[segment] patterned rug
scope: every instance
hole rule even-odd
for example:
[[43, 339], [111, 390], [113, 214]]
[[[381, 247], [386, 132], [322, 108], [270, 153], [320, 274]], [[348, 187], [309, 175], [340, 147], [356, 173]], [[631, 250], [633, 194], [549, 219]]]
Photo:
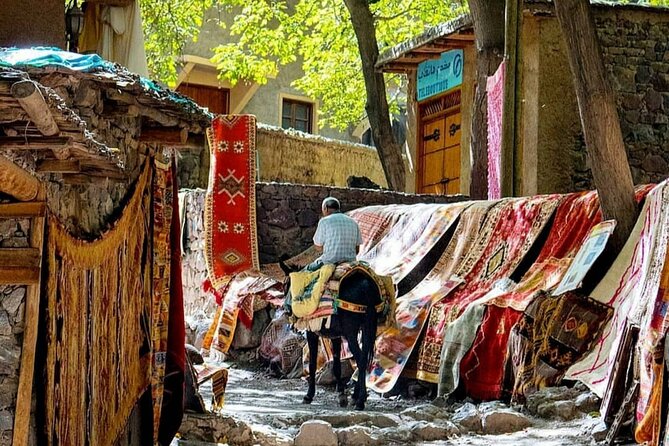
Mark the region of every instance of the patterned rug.
[[611, 317], [613, 309], [609, 306], [573, 292], [569, 292], [557, 297], [543, 293], [530, 304], [514, 330], [519, 335], [513, 337], [514, 358], [518, 357], [518, 363], [513, 360], [513, 375], [515, 379], [512, 396], [513, 401], [523, 403], [528, 395], [544, 387], [556, 385], [562, 378], [569, 367], [591, 349], [593, 342], [600, 336], [603, 326]]
[[506, 63], [502, 61], [495, 73], [487, 78], [486, 86], [487, 94], [488, 128], [488, 199], [500, 199], [502, 196], [501, 188], [502, 152], [501, 148], [502, 144], [502, 125], [505, 73]]
[[224, 295], [221, 310], [218, 314], [218, 319], [213, 322], [216, 327], [212, 337], [211, 348], [226, 354], [232, 343], [238, 320], [247, 319], [246, 325], [250, 326], [253, 317], [254, 301], [260, 299], [268, 301], [282, 298], [281, 284], [266, 276], [250, 272], [240, 274], [230, 281], [227, 290]]
[[225, 115], [216, 117], [207, 133], [211, 157], [210, 177], [205, 202], [205, 254], [210, 281], [215, 289], [221, 289], [230, 281], [233, 275], [247, 270], [259, 268], [257, 243], [255, 187], [256, 153], [255, 139], [256, 131], [256, 118], [251, 115]]
[[520, 263], [554, 212], [561, 198], [558, 194], [514, 199], [506, 199], [491, 207], [475, 241], [470, 247], [468, 255], [457, 267], [455, 274], [464, 279], [465, 284], [440, 300], [432, 307], [425, 335], [419, 351], [417, 378], [429, 382], [438, 383], [442, 349], [445, 329], [452, 322], [473, 302], [479, 299], [489, 292], [497, 281], [509, 277]]
[[[463, 349], [469, 349], [463, 357], [456, 372], [443, 367], [440, 373], [439, 395], [447, 395], [454, 391], [459, 383], [457, 376], [459, 374], [467, 395], [479, 400], [489, 400], [501, 398], [505, 363], [509, 354], [507, 347], [511, 329], [519, 319], [526, 307], [541, 290], [550, 290], [558, 284], [594, 225], [600, 220], [599, 204], [596, 192], [568, 194], [563, 199], [556, 210], [554, 219], [546, 239], [536, 260], [518, 284], [511, 284], [511, 289], [507, 292], [491, 292], [472, 305], [483, 308], [477, 311], [482, 313], [479, 319], [480, 326], [471, 323], [466, 325], [467, 329], [478, 329], [475, 335], [471, 333], [467, 334], [469, 342], [446, 347], [442, 353], [442, 364], [455, 363], [450, 358], [458, 358], [453, 349], [462, 354]], [[447, 328], [447, 337], [457, 336], [461, 337], [465, 334], [448, 334], [453, 330], [464, 331], [459, 323]]]
[[470, 201], [443, 205], [427, 204], [408, 205], [404, 211], [393, 226], [377, 244], [358, 259], [369, 262], [378, 274], [392, 276], [396, 284], [400, 281], [416, 267], [457, 219], [462, 211], [471, 204]]
[[613, 317], [604, 329], [601, 337], [594, 346], [592, 351], [568, 370], [567, 378], [582, 381], [599, 396], [605, 396], [618, 347], [622, 338], [626, 321], [639, 323], [646, 302], [654, 301], [659, 289], [663, 264], [669, 238], [669, 189], [665, 182], [650, 190], [633, 231], [623, 249], [601, 282], [592, 292], [592, 298], [614, 308]]
[[389, 392], [403, 373], [415, 375], [416, 366], [410, 362], [412, 355], [429, 313], [432, 304], [448, 294], [461, 283], [458, 279], [452, 280], [452, 271], [464, 259], [471, 244], [478, 234], [482, 223], [493, 202], [475, 202], [461, 211], [460, 218], [451, 240], [434, 267], [420, 284], [404, 295], [397, 298], [397, 327], [382, 332], [377, 339], [375, 353], [368, 378], [369, 387], [378, 392]]

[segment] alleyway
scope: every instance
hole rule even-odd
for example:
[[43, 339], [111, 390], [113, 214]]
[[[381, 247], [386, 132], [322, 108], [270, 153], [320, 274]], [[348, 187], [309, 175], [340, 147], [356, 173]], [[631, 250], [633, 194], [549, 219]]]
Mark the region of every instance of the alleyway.
[[[213, 432], [233, 434], [225, 436], [230, 445], [291, 445], [302, 424], [310, 420], [322, 420], [331, 424], [341, 445], [415, 445], [436, 446], [457, 445], [488, 446], [552, 446], [596, 444], [591, 432], [599, 420], [577, 410], [567, 414], [559, 410], [549, 419], [519, 413], [498, 402], [480, 404], [472, 414], [473, 405], [459, 402], [440, 407], [427, 400], [396, 397], [385, 399], [373, 393], [369, 397], [367, 408], [363, 413], [340, 408], [332, 389], [319, 387], [314, 402], [309, 406], [300, 403], [307, 384], [299, 379], [282, 380], [270, 377], [261, 371], [233, 366], [230, 370], [225, 406], [219, 417], [187, 414], [182, 429], [183, 440], [173, 442], [174, 446], [204, 446], [214, 444], [203, 440], [214, 440]], [[206, 384], [200, 389], [206, 402], [210, 399], [210, 386]], [[516, 432], [485, 435], [483, 431], [506, 431]], [[487, 426], [481, 429], [481, 418], [490, 420]], [[550, 396], [558, 393], [550, 392], [545, 398], [551, 405]], [[576, 419], [568, 421], [559, 420], [560, 416]], [[555, 403], [555, 407], [565, 406], [562, 401]], [[570, 397], [576, 395], [573, 390], [566, 392]], [[491, 413], [504, 414], [496, 419]], [[252, 430], [255, 440], [250, 435], [246, 426]], [[529, 427], [517, 430], [525, 422]], [[323, 443], [313, 442], [315, 446]]]

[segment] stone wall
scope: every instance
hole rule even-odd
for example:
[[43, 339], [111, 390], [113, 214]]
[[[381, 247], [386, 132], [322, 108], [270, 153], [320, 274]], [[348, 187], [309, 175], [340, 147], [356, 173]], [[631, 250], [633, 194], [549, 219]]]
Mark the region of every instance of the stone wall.
[[344, 212], [360, 207], [373, 205], [458, 202], [467, 198], [460, 196], [416, 195], [385, 191], [365, 189], [351, 189], [334, 187], [277, 183], [257, 183], [256, 189], [257, 197], [257, 211], [260, 263], [269, 263], [277, 261], [282, 254], [294, 255], [304, 250], [313, 244], [313, 237], [321, 210], [322, 200], [328, 196], [333, 196], [340, 200]]
[[[572, 77], [566, 53], [566, 45], [551, 6], [541, 2], [525, 15], [521, 53], [522, 80], [520, 86], [523, 101], [520, 106], [525, 112], [522, 122], [523, 163], [530, 163], [530, 168], [523, 168], [522, 191], [526, 194], [558, 192], [592, 189], [594, 185], [584, 142]], [[622, 132], [634, 181], [638, 184], [662, 181], [669, 173], [669, 11], [630, 6], [620, 7], [592, 5], [605, 65], [616, 96]], [[530, 94], [532, 82], [538, 84], [538, 94]], [[532, 120], [536, 113], [536, 135], [532, 136]], [[536, 55], [532, 47], [539, 41]], [[537, 178], [525, 178], [531, 173]]]
[[[21, 352], [23, 342], [25, 299], [27, 290], [26, 286], [18, 286], [0, 285], [0, 444], [11, 445], [20, 366]], [[23, 219], [0, 220], [0, 248], [6, 248], [29, 247], [30, 221]]]

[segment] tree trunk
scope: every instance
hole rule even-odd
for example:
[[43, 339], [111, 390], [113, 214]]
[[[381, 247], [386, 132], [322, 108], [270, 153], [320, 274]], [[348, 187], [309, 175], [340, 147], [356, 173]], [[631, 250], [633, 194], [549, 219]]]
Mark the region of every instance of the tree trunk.
[[566, 46], [576, 91], [586, 146], [590, 156], [594, 181], [599, 194], [603, 218], [617, 220], [617, 227], [611, 239], [611, 244], [616, 253], [620, 251], [632, 231], [637, 215], [637, 208], [634, 196], [634, 187], [624, 145], [613, 91], [607, 79], [593, 18], [588, 0], [555, 0], [555, 7], [559, 23], [566, 41]]
[[376, 71], [375, 66], [379, 53], [375, 30], [374, 19], [366, 0], [344, 0], [351, 16], [351, 20], [356, 36], [361, 57], [363, 74], [365, 82], [367, 99], [366, 108], [372, 134], [390, 190], [405, 191], [405, 170], [401, 148], [393, 136], [387, 99], [385, 81], [382, 73]]
[[477, 56], [476, 71], [476, 88], [473, 111], [471, 139], [471, 152], [473, 161], [471, 176], [470, 196], [475, 199], [486, 199], [488, 189], [487, 185], [488, 177], [488, 137], [487, 94], [486, 89], [487, 77], [493, 75], [501, 62], [504, 51], [505, 13], [505, 0], [469, 0], [469, 6], [474, 26]]

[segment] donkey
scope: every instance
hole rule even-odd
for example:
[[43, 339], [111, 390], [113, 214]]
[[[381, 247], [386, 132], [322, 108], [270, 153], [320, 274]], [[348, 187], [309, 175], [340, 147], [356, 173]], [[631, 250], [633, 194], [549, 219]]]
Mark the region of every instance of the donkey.
[[[354, 271], [341, 282], [339, 289], [339, 307], [337, 313], [331, 316], [330, 328], [324, 329], [317, 332], [307, 331], [307, 341], [309, 352], [309, 367], [308, 390], [303, 399], [303, 404], [310, 404], [313, 400], [315, 393], [316, 373], [318, 349], [318, 337], [322, 336], [331, 339], [333, 348], [333, 371], [336, 381], [336, 390], [339, 394], [339, 403], [341, 407], [345, 407], [349, 404], [346, 392], [346, 385], [341, 378], [341, 338], [345, 339], [354, 358], [358, 371], [358, 376], [352, 397], [356, 410], [363, 410], [367, 399], [366, 374], [374, 353], [379, 309], [382, 305], [382, 300], [378, 287], [373, 279], [361, 271]], [[288, 291], [290, 287], [290, 281], [289, 274], [300, 269], [288, 265], [283, 260], [279, 263], [286, 276], [284, 284], [284, 292]], [[361, 331], [362, 346], [359, 342], [359, 335]]]

